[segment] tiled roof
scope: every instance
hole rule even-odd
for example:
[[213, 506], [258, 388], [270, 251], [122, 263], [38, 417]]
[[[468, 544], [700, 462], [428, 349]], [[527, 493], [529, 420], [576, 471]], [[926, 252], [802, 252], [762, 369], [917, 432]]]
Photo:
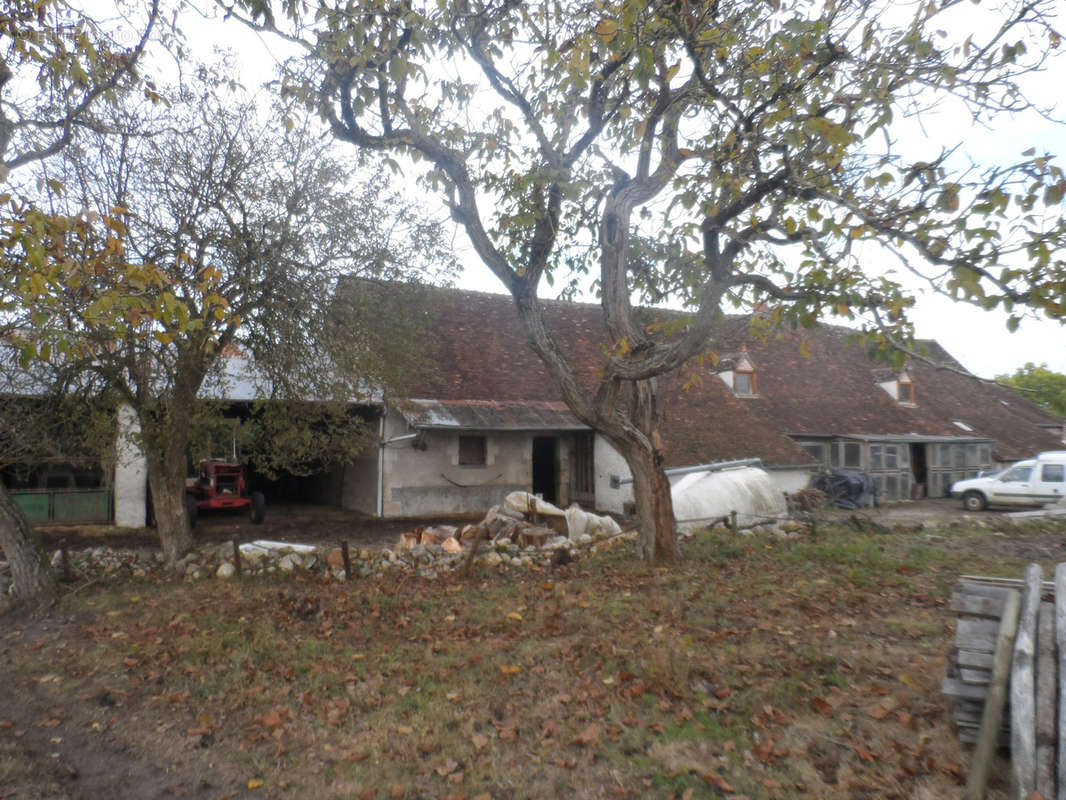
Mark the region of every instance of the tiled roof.
[[[846, 341], [855, 332], [837, 325], [783, 333], [764, 341], [750, 337], [750, 317], [728, 317], [717, 326], [710, 348], [718, 354], [737, 354], [745, 343], [757, 376], [758, 396], [737, 399], [706, 362], [660, 378], [660, 393], [665, 415], [663, 433], [668, 466], [754, 456], [771, 465], [808, 464], [811, 459], [785, 435], [915, 435], [961, 439], [990, 438], [996, 440], [999, 457], [1008, 460], [1059, 447], [1057, 438], [1039, 425], [1062, 423], [1011, 390], [913, 359], [907, 369], [914, 382], [915, 406], [903, 406], [876, 384], [898, 373], [869, 358], [859, 345]], [[492, 401], [509, 416], [531, 413], [538, 405], [561, 403], [561, 397], [541, 362], [528, 345], [511, 298], [506, 295], [443, 289], [434, 291], [418, 313], [423, 315], [425, 368], [408, 395], [438, 402], [441, 408], [485, 409], [468, 401]], [[608, 339], [600, 305], [543, 301], [547, 323], [583, 384], [595, 387]], [[932, 361], [960, 366], [934, 343], [925, 343]], [[962, 431], [952, 420], [962, 420], [973, 432]], [[653, 316], [678, 316], [677, 312], [653, 311]]]
[[588, 430], [587, 426], [580, 422], [563, 402], [534, 401], [453, 400], [449, 401], [413, 399], [403, 402], [401, 409], [404, 416], [412, 425], [424, 428], [511, 431], [533, 431]]

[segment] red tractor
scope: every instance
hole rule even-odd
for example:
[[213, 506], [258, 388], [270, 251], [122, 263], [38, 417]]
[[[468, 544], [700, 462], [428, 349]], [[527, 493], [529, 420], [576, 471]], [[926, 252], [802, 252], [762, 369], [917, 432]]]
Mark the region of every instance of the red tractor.
[[194, 526], [200, 511], [248, 508], [251, 522], [259, 524], [265, 520], [265, 497], [260, 491], [250, 492], [247, 487], [243, 465], [209, 458], [200, 463], [198, 478], [186, 488], [186, 504], [190, 527]]

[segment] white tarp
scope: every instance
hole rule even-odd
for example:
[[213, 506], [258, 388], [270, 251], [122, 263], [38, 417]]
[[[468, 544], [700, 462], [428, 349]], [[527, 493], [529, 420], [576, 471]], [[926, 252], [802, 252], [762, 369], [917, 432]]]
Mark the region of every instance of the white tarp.
[[575, 541], [585, 534], [597, 539], [621, 533], [621, 528], [613, 518], [585, 512], [574, 503], [565, 511], [529, 493], [519, 491], [508, 494], [505, 500], [505, 508], [525, 514], [534, 508], [537, 514], [566, 517], [569, 539]]
[[527, 492], [517, 491], [507, 495], [505, 499], [505, 505], [512, 510], [525, 514], [531, 510], [535, 510], [539, 514], [550, 516], [564, 516], [564, 511], [552, 504]]
[[734, 510], [737, 514], [737, 525], [743, 527], [785, 517], [787, 513], [784, 495], [775, 486], [767, 473], [755, 466], [736, 469], [696, 472], [685, 475], [672, 487], [674, 513], [679, 531], [687, 533], [710, 525], [715, 521], [729, 516]]

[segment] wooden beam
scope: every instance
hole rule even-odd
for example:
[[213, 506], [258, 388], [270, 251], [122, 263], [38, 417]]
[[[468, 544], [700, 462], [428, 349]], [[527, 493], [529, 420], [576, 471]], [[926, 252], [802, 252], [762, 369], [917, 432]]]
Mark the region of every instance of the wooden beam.
[[1064, 729], [1066, 721], [1066, 563], [1061, 563], [1056, 566], [1055, 575], [1055, 627], [1058, 650], [1058, 680], [1059, 684], [1058, 717], [1058, 743], [1057, 766], [1058, 779], [1057, 800], [1066, 800], [1066, 737]]
[[1055, 796], [1056, 724], [1056, 698], [1057, 686], [1055, 646], [1054, 605], [1044, 602], [1039, 607], [1038, 622], [1036, 677], [1036, 791], [1042, 797], [1051, 799]]
[[980, 732], [974, 752], [965, 792], [965, 800], [983, 800], [986, 786], [1001, 728], [1007, 691], [1007, 681], [1010, 674], [1011, 658], [1019, 619], [1020, 597], [1018, 591], [1011, 591], [1007, 597], [997, 639], [991, 683], [982, 715]]
[[1012, 797], [1016, 800], [1027, 800], [1035, 790], [1036, 765], [1035, 667], [1038, 610], [1043, 589], [1042, 582], [1042, 570], [1038, 564], [1030, 564], [1026, 571], [1026, 581], [1022, 591], [1021, 608], [1012, 662], [1010, 698], [1011, 708], [1011, 754], [1013, 778]]

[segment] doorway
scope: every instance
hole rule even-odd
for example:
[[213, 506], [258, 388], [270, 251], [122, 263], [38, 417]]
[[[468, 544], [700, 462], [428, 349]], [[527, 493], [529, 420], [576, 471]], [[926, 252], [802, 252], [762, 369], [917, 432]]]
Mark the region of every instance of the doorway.
[[533, 438], [532, 451], [532, 477], [533, 493], [541, 495], [544, 500], [553, 504], [557, 502], [558, 469], [557, 458], [557, 438], [553, 436], [538, 436]]
[[910, 444], [910, 458], [913, 480], [912, 499], [919, 499], [928, 496], [928, 474], [925, 444]]

